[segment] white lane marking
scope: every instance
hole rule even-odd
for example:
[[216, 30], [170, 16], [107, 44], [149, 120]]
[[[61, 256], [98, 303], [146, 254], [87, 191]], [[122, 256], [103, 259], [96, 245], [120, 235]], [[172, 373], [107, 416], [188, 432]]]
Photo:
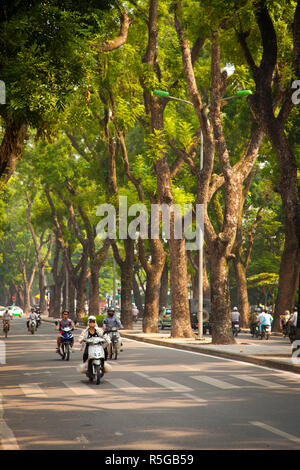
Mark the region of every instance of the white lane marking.
[[136, 374], [145, 378], [165, 388], [172, 390], [172, 391], [181, 393], [182, 392], [188, 392], [195, 391], [189, 387], [180, 384], [164, 378], [162, 377], [150, 377], [142, 373], [138, 372], [136, 372]]
[[2, 447], [3, 450], [19, 450], [19, 447], [16, 439], [11, 429], [6, 423], [3, 417], [4, 413], [3, 402], [3, 398], [1, 394], [0, 396], [0, 440]]
[[146, 393], [146, 389], [145, 391], [144, 389], [133, 385], [127, 381], [123, 379], [118, 379], [116, 378], [112, 379], [107, 379], [106, 377], [106, 382], [110, 382], [109, 383], [117, 388], [130, 393]]
[[98, 387], [97, 390], [90, 387], [88, 385], [68, 382], [63, 382], [63, 384], [67, 387], [75, 394], [80, 396], [89, 395], [93, 395], [98, 394]]
[[206, 376], [192, 376], [193, 379], [203, 382], [221, 389], [237, 389], [241, 388], [239, 386], [228, 383], [214, 378]]
[[197, 396], [187, 393], [183, 393], [183, 395], [184, 397], [189, 399], [190, 400], [196, 401], [196, 402], [204, 404], [207, 404], [207, 400], [199, 398]]
[[285, 432], [273, 427], [261, 422], [255, 422], [250, 422], [252, 425], [260, 427], [272, 433], [276, 434], [289, 440], [297, 443], [300, 444], [300, 438]]
[[33, 372], [31, 373], [25, 372], [24, 375], [31, 376], [29, 375], [33, 375], [48, 374], [52, 374], [52, 372], [50, 371], [41, 371], [37, 372]]
[[42, 398], [47, 397], [46, 393], [41, 389], [39, 385], [35, 383], [30, 383], [32, 384], [19, 384], [23, 392], [27, 397], [38, 398]]
[[231, 375], [231, 376], [241, 380], [243, 381], [247, 381], [248, 382], [253, 383], [256, 385], [260, 385], [267, 388], [283, 388], [286, 386], [281, 384], [280, 384], [255, 377], [250, 376], [246, 375], [239, 375], [233, 374], [235, 375]]

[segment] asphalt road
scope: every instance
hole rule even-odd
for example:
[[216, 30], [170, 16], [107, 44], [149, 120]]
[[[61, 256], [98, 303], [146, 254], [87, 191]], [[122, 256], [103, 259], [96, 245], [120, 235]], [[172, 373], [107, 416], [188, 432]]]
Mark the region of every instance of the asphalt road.
[[70, 362], [62, 361], [55, 352], [56, 334], [53, 324], [44, 322], [36, 334], [32, 335], [26, 331], [26, 319], [14, 319], [12, 328], [7, 339], [0, 337], [0, 385], [0, 449], [27, 450], [149, 450], [223, 449], [228, 450], [277, 450], [300, 449], [300, 397], [300, 375], [282, 372], [230, 360], [123, 339], [123, 351], [117, 361], [110, 361], [113, 370], [104, 376], [100, 385], [90, 384], [86, 376], [77, 372], [77, 366], [81, 363], [82, 357], [77, 339], [80, 331], [76, 331], [74, 351]]

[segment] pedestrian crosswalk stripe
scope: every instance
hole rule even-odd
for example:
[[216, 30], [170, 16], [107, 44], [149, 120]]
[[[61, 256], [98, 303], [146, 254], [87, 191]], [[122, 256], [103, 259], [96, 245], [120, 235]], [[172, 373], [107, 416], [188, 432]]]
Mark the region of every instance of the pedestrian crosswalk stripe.
[[259, 377], [254, 377], [246, 375], [232, 375], [232, 377], [255, 384], [256, 385], [260, 385], [267, 388], [281, 388], [285, 387], [284, 385], [258, 378]]
[[99, 389], [98, 388], [96, 389], [88, 386], [88, 384], [79, 383], [63, 382], [65, 386], [67, 386], [74, 394], [82, 396], [83, 395], [94, 395], [99, 393]]
[[174, 392], [180, 392], [178, 393], [185, 392], [189, 392], [193, 391], [193, 389], [184, 385], [177, 383], [165, 378], [161, 377], [149, 377], [147, 376], [148, 379], [154, 382], [163, 387], [171, 390]]
[[107, 379], [106, 377], [105, 382], [109, 382], [109, 383], [117, 388], [125, 391], [131, 393], [144, 393], [147, 391], [146, 390], [140, 387], [135, 386], [123, 379], [116, 379], [118, 378], [111, 379]]
[[21, 384], [19, 385], [21, 388], [23, 392], [27, 397], [38, 398], [42, 398], [47, 396], [46, 394], [41, 388], [38, 384], [34, 383], [29, 383], [31, 384]]
[[221, 380], [206, 376], [192, 376], [193, 379], [203, 382], [221, 389], [236, 389], [240, 388], [239, 386], [228, 383], [229, 382], [221, 381]]

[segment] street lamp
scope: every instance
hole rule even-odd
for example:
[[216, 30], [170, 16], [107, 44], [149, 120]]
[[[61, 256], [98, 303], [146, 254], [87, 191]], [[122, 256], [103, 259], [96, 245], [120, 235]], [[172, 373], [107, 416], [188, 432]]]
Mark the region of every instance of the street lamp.
[[[198, 339], [203, 339], [203, 241], [203, 234], [200, 229], [200, 236], [199, 259], [198, 274], [199, 286], [198, 309]], [[154, 90], [152, 94], [173, 100], [182, 102], [193, 106], [193, 102], [176, 97], [170, 96], [169, 92], [161, 90]], [[252, 90], [239, 90], [235, 95], [223, 98], [218, 101], [225, 101], [246, 96], [253, 94]], [[200, 152], [200, 170], [204, 169], [203, 168], [203, 134], [201, 129]]]

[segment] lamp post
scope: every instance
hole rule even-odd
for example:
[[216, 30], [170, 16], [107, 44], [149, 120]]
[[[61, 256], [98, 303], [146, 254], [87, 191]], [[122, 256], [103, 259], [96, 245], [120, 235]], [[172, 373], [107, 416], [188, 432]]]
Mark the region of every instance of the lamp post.
[[[199, 230], [200, 239], [199, 256], [198, 274], [199, 286], [198, 309], [198, 339], [203, 339], [203, 242], [204, 244], [203, 234], [202, 230]], [[176, 97], [170, 96], [169, 92], [161, 90], [154, 90], [153, 94], [159, 96], [172, 100], [179, 101], [193, 106], [193, 102]], [[219, 101], [227, 101], [236, 98], [238, 98], [253, 94], [251, 90], [239, 90], [236, 94], [228, 97], [223, 98]], [[203, 157], [204, 153], [203, 148], [203, 134], [201, 129], [200, 144], [200, 170], [204, 169], [203, 168]]]

